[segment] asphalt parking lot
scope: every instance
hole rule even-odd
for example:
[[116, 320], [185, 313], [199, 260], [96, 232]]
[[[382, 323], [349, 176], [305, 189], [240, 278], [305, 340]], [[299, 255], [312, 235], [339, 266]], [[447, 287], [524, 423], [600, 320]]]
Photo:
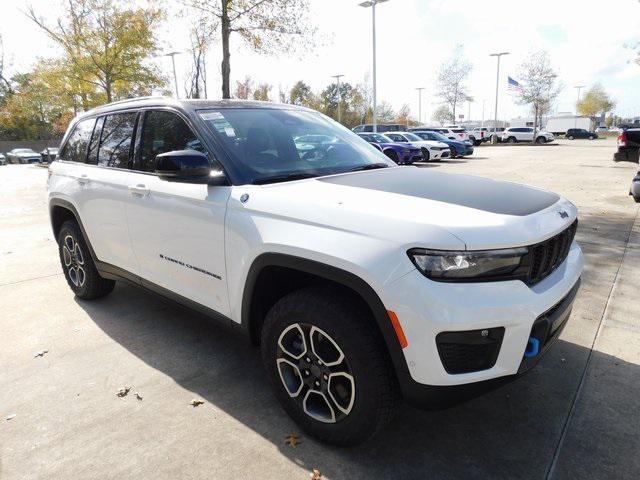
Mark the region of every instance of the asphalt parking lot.
[[[640, 319], [636, 285], [640, 282], [640, 226], [637, 221], [638, 208], [626, 192], [637, 165], [613, 163], [614, 140], [584, 141], [542, 146], [481, 146], [471, 158], [429, 164], [423, 167], [527, 183], [553, 190], [571, 199], [581, 210], [577, 239], [586, 254], [586, 269], [571, 319], [555, 347], [529, 375], [493, 393], [445, 411], [425, 412], [404, 406], [392, 424], [378, 437], [354, 449], [326, 447], [302, 435], [277, 404], [263, 374], [258, 350], [195, 315], [127, 284], [118, 284], [113, 294], [92, 303], [75, 300], [61, 273], [46, 207], [46, 169], [24, 165], [0, 166], [0, 479], [68, 478], [89, 479], [133, 478], [306, 479], [315, 467], [328, 479], [451, 478], [640, 478]], [[293, 432], [303, 441], [294, 448], [283, 441]], [[119, 399], [115, 392], [124, 385], [132, 386], [131, 394]], [[196, 397], [205, 403], [193, 408], [189, 403]]]

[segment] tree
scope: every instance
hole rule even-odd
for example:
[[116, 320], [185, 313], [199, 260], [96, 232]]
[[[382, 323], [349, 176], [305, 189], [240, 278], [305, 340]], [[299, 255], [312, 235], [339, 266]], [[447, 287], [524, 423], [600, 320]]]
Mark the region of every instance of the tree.
[[534, 141], [539, 123], [538, 119], [541, 111], [550, 106], [560, 92], [561, 87], [557, 79], [558, 75], [551, 65], [548, 53], [546, 51], [532, 52], [525, 61], [520, 65], [520, 75], [524, 80], [524, 84], [518, 98], [518, 102], [523, 105], [530, 104], [534, 115]]
[[230, 38], [232, 33], [236, 33], [242, 39], [243, 43], [255, 52], [272, 54], [277, 52], [288, 53], [298, 48], [306, 46], [315, 34], [315, 30], [308, 25], [307, 16], [309, 9], [309, 0], [181, 0], [185, 6], [198, 10], [208, 16], [213, 28], [220, 27], [222, 48], [222, 97], [226, 99], [230, 98]]
[[600, 84], [595, 84], [587, 91], [581, 100], [576, 103], [576, 107], [579, 114], [585, 116], [590, 117], [592, 120], [600, 114], [605, 115], [613, 109], [615, 105], [615, 101], [611, 99], [604, 89]]
[[192, 26], [190, 34], [191, 47], [190, 51], [191, 55], [191, 67], [188, 78], [187, 92], [187, 98], [207, 98], [206, 58], [206, 54], [213, 37], [213, 32], [207, 22], [202, 18], [197, 18]]
[[385, 101], [383, 101], [377, 105], [377, 119], [379, 123], [387, 123], [391, 122], [395, 119], [396, 115], [391, 104]]
[[10, 81], [6, 78], [5, 73], [4, 47], [2, 37], [0, 33], [0, 107], [5, 103], [9, 96], [13, 93], [12, 88]]
[[438, 74], [436, 87], [437, 89], [437, 94], [450, 109], [452, 122], [456, 122], [456, 107], [470, 98], [465, 83], [473, 67], [471, 63], [467, 61], [463, 54], [462, 47], [458, 47], [451, 58], [441, 65]]
[[450, 120], [453, 116], [452, 112], [447, 105], [441, 105], [433, 112], [432, 119], [433, 120], [443, 125]]
[[265, 83], [260, 83], [256, 89], [253, 94], [253, 99], [257, 101], [270, 101], [270, 93], [272, 89], [272, 85]]
[[163, 85], [164, 81], [157, 70], [153, 67], [145, 64], [145, 60], [157, 51], [157, 41], [154, 34], [154, 27], [163, 17], [163, 11], [157, 8], [128, 7], [124, 0], [67, 0], [64, 16], [58, 19], [54, 24], [50, 24], [30, 6], [28, 10], [28, 17], [34, 22], [56, 43], [63, 49], [65, 62], [68, 70], [81, 83], [90, 85], [103, 91], [108, 102], [132, 95], [150, 94], [151, 90]]
[[416, 125], [419, 123], [411, 117], [411, 112], [410, 108], [408, 104], [403, 104], [399, 111], [397, 112], [393, 122], [394, 123], [409, 125]]
[[292, 104], [304, 106], [312, 108], [317, 105], [317, 101], [312, 91], [310, 86], [300, 80], [291, 88], [289, 95], [289, 100]]
[[243, 81], [236, 81], [236, 87], [234, 97], [240, 99], [246, 100], [249, 99], [253, 89], [253, 81], [251, 77], [247, 75]]

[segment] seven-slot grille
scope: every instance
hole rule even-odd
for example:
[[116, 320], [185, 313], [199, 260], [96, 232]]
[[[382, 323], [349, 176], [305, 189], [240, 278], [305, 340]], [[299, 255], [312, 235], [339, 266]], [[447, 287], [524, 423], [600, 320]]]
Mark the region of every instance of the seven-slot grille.
[[540, 281], [546, 277], [566, 259], [577, 228], [577, 219], [572, 225], [560, 233], [545, 241], [530, 247], [530, 260], [531, 264], [529, 274], [529, 284], [534, 284]]

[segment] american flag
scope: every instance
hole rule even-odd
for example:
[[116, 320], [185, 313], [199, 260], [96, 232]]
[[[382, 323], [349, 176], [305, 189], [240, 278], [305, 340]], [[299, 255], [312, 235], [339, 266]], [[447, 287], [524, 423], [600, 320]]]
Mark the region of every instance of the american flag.
[[508, 77], [508, 91], [510, 91], [516, 93], [521, 93], [523, 92], [523, 88], [521, 84], [520, 84], [515, 80], [509, 76]]

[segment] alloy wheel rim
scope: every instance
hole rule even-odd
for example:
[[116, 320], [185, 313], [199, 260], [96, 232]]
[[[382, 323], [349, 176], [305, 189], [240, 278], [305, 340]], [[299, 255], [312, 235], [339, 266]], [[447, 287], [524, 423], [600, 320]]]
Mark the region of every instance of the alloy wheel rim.
[[67, 270], [69, 278], [75, 287], [82, 287], [86, 280], [86, 276], [83, 253], [81, 248], [77, 241], [71, 235], [67, 235], [64, 239], [62, 248], [64, 265]]
[[352, 410], [355, 400], [355, 384], [350, 365], [343, 351], [331, 336], [318, 327], [303, 323], [294, 323], [282, 331], [277, 343], [276, 365], [282, 385], [289, 396], [301, 407], [305, 414], [323, 423], [335, 423], [346, 418]]

